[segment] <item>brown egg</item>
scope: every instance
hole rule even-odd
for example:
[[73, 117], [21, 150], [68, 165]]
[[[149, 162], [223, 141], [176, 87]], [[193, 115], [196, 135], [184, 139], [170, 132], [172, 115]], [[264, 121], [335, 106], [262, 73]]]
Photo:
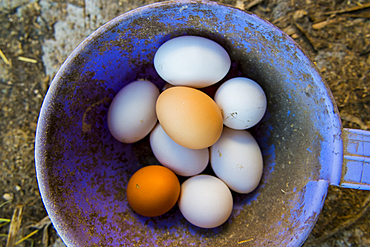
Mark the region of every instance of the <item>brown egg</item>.
[[156, 105], [156, 111], [158, 119], [164, 130], [170, 138], [179, 144], [187, 148], [194, 149], [201, 149], [206, 148], [214, 144], [219, 138], [222, 132], [223, 126], [223, 120], [221, 112], [216, 103], [206, 94], [196, 89], [188, 87], [178, 86], [167, 89], [159, 95]]

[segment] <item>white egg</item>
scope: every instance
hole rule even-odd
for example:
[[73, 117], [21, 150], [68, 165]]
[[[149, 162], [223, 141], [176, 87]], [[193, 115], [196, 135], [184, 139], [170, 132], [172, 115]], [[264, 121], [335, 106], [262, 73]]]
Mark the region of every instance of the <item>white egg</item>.
[[261, 151], [254, 137], [246, 130], [235, 130], [225, 127], [220, 138], [210, 149], [210, 161], [212, 168], [216, 175], [228, 185], [231, 190], [240, 193], [248, 193], [254, 190], [258, 185], [261, 179], [263, 170], [263, 160]]
[[202, 228], [212, 228], [217, 227], [226, 222], [232, 212], [233, 204], [233, 200], [232, 195], [228, 187], [219, 179], [213, 176], [207, 175], [197, 175], [186, 180], [181, 186], [180, 197], [178, 203], [179, 208], [183, 216], [192, 224]]
[[266, 96], [261, 86], [254, 81], [250, 79], [242, 77], [237, 77], [228, 80], [221, 85], [216, 92], [214, 99], [217, 104], [220, 108], [223, 114], [223, 121], [225, 126], [235, 129], [247, 129], [257, 124], [261, 120], [265, 113], [267, 106], [267, 101]]
[[177, 174], [181, 176], [192, 176], [201, 173], [206, 167], [208, 163], [209, 159], [209, 148], [201, 149], [192, 149], [186, 148], [178, 144], [171, 139], [165, 132], [160, 124], [158, 123], [151, 132], [150, 137], [150, 144], [153, 152], [155, 156], [162, 165], [170, 169]]
[[164, 80], [173, 85], [189, 86], [197, 88], [207, 87], [220, 81], [229, 71], [231, 64], [230, 58], [226, 50], [220, 45], [212, 40], [197, 36], [181, 36], [169, 40], [160, 46], [155, 55], [154, 60], [154, 65], [157, 72]]
[[132, 143], [140, 140], [150, 133], [157, 121], [157, 118], [155, 109], [156, 101], [159, 95], [159, 90], [151, 81], [139, 80], [128, 84], [117, 93], [110, 105], [108, 112], [108, 128], [115, 139], [124, 143]]

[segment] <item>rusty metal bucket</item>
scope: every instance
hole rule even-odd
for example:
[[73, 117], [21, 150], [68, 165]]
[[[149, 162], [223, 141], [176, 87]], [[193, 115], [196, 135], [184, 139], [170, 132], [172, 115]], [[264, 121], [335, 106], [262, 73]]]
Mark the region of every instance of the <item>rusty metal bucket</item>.
[[[254, 15], [228, 6], [206, 1], [171, 1], [149, 5], [126, 13], [112, 20], [89, 36], [67, 59], [53, 80], [42, 106], [37, 127], [35, 156], [38, 183], [45, 207], [58, 233], [68, 246], [300, 246], [308, 236], [316, 221], [324, 202], [329, 185], [366, 189], [370, 189], [369, 132], [343, 129], [332, 94], [314, 65], [295, 42], [278, 28]], [[247, 195], [234, 194], [234, 206], [232, 214], [226, 223], [216, 229], [203, 229], [193, 226], [184, 219], [176, 206], [169, 212], [159, 217], [148, 218], [137, 215], [129, 208], [125, 195], [125, 188], [130, 176], [143, 165], [154, 162], [147, 140], [131, 145], [119, 143], [110, 134], [107, 127], [107, 112], [110, 102], [118, 91], [129, 82], [141, 78], [149, 79], [161, 89], [165, 83], [156, 73], [153, 66], [153, 57], [158, 47], [167, 40], [180, 35], [199, 35], [216, 41], [228, 51], [233, 62], [231, 70], [226, 79], [237, 76], [245, 76], [257, 81], [265, 90], [268, 100], [268, 110], [261, 123], [253, 128], [252, 132], [262, 148], [265, 166], [262, 181], [255, 191]]]

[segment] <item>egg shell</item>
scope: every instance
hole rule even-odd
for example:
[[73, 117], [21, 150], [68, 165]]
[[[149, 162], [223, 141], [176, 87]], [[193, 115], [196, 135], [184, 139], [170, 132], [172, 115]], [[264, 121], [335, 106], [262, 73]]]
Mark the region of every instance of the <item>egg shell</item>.
[[162, 127], [169, 137], [177, 143], [187, 148], [194, 149], [204, 149], [214, 144], [220, 136], [223, 128], [223, 121], [221, 111], [215, 102], [206, 94], [196, 89], [188, 87], [177, 86], [165, 90], [159, 95], [156, 106], [157, 117]]
[[140, 168], [130, 178], [126, 188], [126, 192], [127, 200], [131, 208], [138, 214], [149, 217], [155, 217], [163, 214], [169, 211], [174, 206], [175, 206], [178, 200], [180, 192], [180, 182], [174, 172], [164, 166], [158, 165], [151, 165]]
[[159, 93], [158, 89], [151, 81], [139, 80], [128, 84], [119, 91], [114, 98], [109, 107], [107, 120], [109, 129], [114, 138], [123, 143], [133, 143], [142, 139], [147, 135], [148, 135], [155, 125], [157, 121], [155, 106]]
[[195, 36], [181, 36], [169, 40], [160, 46], [155, 55], [154, 60], [154, 65], [157, 72], [164, 80], [171, 84], [179, 86], [189, 86], [197, 88], [207, 87], [221, 80], [229, 71], [231, 64], [230, 58], [226, 50], [220, 45], [214, 41], [203, 37]]
[[150, 143], [153, 153], [159, 162], [164, 166], [170, 169], [178, 175], [183, 176], [192, 176], [201, 173], [206, 167], [209, 161], [209, 148], [201, 149], [189, 149], [182, 146], [173, 141], [165, 132], [160, 124], [158, 123], [151, 132], [150, 137]]
[[228, 187], [219, 179], [210, 175], [197, 175], [186, 180], [181, 186], [180, 197], [178, 203], [180, 211], [185, 218], [187, 220], [194, 225], [203, 228], [212, 228], [217, 227], [226, 222], [232, 212], [233, 204], [233, 200], [232, 195]]
[[258, 185], [261, 179], [263, 170], [263, 160], [261, 151], [254, 137], [246, 130], [235, 130], [225, 127], [220, 138], [210, 149], [210, 161], [212, 168], [216, 175], [228, 185], [230, 189], [236, 192], [245, 194], [254, 190]]
[[223, 115], [223, 122], [225, 126], [235, 129], [245, 129], [250, 128], [257, 124], [263, 117], [266, 111], [267, 105], [267, 98], [261, 86], [251, 79], [242, 77], [237, 77], [228, 80], [221, 85], [216, 92], [214, 99], [221, 110]]

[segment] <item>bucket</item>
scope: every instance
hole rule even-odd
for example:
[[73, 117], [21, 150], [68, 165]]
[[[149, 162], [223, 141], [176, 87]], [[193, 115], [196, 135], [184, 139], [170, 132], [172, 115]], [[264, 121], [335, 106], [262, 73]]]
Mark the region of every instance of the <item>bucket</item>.
[[[43, 102], [37, 127], [35, 152], [37, 179], [43, 202], [53, 224], [65, 244], [69, 246], [301, 246], [314, 226], [322, 208], [329, 185], [361, 189], [370, 189], [369, 132], [342, 128], [339, 114], [330, 90], [313, 63], [290, 37], [273, 25], [255, 15], [229, 6], [207, 1], [170, 1], [148, 5], [131, 11], [117, 17], [101, 27], [84, 40], [65, 61], [53, 80]], [[268, 101], [267, 111], [262, 121], [251, 130], [262, 150], [264, 162], [263, 176], [258, 188], [248, 195], [234, 194], [234, 204], [232, 213], [227, 222], [219, 227], [210, 229], [197, 228], [185, 220], [176, 206], [163, 216], [150, 218], [141, 216], [133, 212], [129, 206], [125, 194], [125, 189], [130, 176], [142, 166], [155, 163], [147, 138], [135, 144], [123, 144], [113, 138], [107, 127], [107, 114], [110, 102], [118, 91], [127, 84], [138, 79], [147, 79], [161, 88], [166, 84], [156, 73], [153, 64], [154, 54], [161, 44], [172, 38], [184, 35], [198, 35], [215, 41], [226, 49], [232, 60], [231, 71], [222, 81], [238, 76], [248, 77], [258, 82], [265, 91]]]

